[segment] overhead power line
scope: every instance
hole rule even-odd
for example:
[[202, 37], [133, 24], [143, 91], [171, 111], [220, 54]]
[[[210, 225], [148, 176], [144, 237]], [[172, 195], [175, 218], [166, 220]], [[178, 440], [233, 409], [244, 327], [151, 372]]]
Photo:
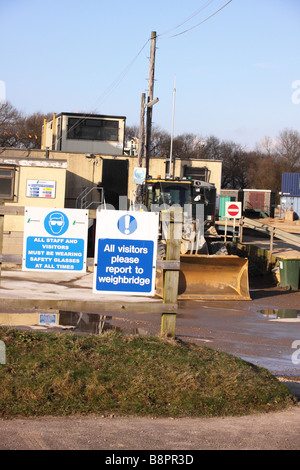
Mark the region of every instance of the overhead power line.
[[[229, 1], [213, 13], [200, 22], [193, 26], [181, 32], [170, 36], [164, 37], [161, 38], [164, 39], [168, 39], [176, 37], [186, 33], [198, 27], [202, 24], [207, 21], [218, 13], [223, 9], [229, 4], [233, 1], [231, 0], [229, 0]], [[185, 21], [181, 24], [183, 24], [190, 20], [189, 19]], [[192, 16], [196, 16], [196, 12], [195, 14]], [[160, 37], [163, 35], [157, 35]], [[178, 27], [174, 28], [177, 29]], [[202, 10], [204, 8], [203, 6]], [[166, 34], [168, 33], [163, 33]]]
[[[147, 45], [151, 38], [148, 39], [139, 51], [126, 67], [107, 88], [95, 101], [93, 107], [95, 108], [104, 102], [113, 92], [118, 86], [125, 77], [134, 63]], [[84, 118], [79, 119], [74, 125], [70, 127], [69, 131], [73, 130], [79, 126], [87, 117], [92, 117], [95, 113], [96, 109], [95, 111], [91, 111], [84, 113]], [[61, 141], [61, 137], [59, 137], [57, 142]]]
[[146, 42], [135, 56], [120, 74], [116, 78], [109, 86], [96, 100], [94, 106], [104, 103], [102, 102], [114, 91], [125, 77], [131, 68], [134, 63], [140, 55], [144, 49], [151, 39], [152, 38], [148, 38]]
[[202, 7], [197, 9], [196, 11], [183, 21], [176, 26], [172, 28], [165, 32], [158, 35], [159, 37], [164, 36], [175, 30], [179, 28], [192, 19], [196, 16], [202, 11], [210, 4], [216, 0], [208, 0]]
[[[218, 13], [222, 10], [229, 4], [233, 1], [230, 0], [222, 6], [217, 10], [203, 20], [195, 25], [183, 31], [170, 36], [164, 37], [168, 33], [177, 29], [192, 19], [196, 16], [209, 5], [216, 0], [208, 0], [202, 7], [198, 9], [191, 15], [175, 27], [157, 36], [163, 39], [168, 39], [176, 37], [184, 34], [198, 27], [202, 24], [207, 21]], [[118, 86], [125, 77], [131, 68], [134, 63], [152, 38], [148, 38], [140, 50], [120, 74], [116, 78], [102, 94], [97, 98], [93, 106], [96, 107], [103, 103], [113, 92]], [[85, 118], [82, 118], [81, 120], [72, 126], [70, 130], [76, 128], [86, 117], [94, 115], [94, 112], [90, 112], [86, 113]]]

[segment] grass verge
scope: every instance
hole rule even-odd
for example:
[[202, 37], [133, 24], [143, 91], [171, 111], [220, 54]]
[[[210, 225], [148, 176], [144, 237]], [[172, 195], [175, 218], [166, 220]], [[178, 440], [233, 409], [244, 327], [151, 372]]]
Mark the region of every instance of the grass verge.
[[225, 353], [216, 351], [206, 347], [155, 337], [126, 336], [110, 330], [101, 336], [31, 332], [3, 327], [0, 330], [0, 339], [6, 344], [6, 364], [0, 365], [0, 416], [6, 418], [21, 416], [61, 416], [92, 413], [101, 415], [130, 416], [199, 417], [241, 415], [283, 409], [293, 404], [294, 400], [287, 387], [281, 383], [267, 370]]

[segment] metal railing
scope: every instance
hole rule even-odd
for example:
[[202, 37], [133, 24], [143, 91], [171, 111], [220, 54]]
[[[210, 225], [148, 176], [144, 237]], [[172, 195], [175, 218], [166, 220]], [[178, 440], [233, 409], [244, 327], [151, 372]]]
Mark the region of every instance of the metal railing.
[[265, 224], [256, 220], [247, 218], [243, 218], [243, 227], [247, 227], [256, 229], [256, 230], [268, 233], [271, 237], [272, 233], [274, 237], [279, 239], [287, 243], [292, 244], [300, 248], [300, 236], [295, 234], [290, 233], [279, 229], [276, 227], [271, 225]]
[[[91, 188], [85, 187], [81, 193], [77, 196], [76, 201], [76, 208], [85, 209], [89, 209], [94, 205], [97, 206], [93, 208], [97, 208], [100, 205], [105, 203], [104, 198], [104, 191], [102, 187], [95, 186]], [[95, 190], [97, 191], [99, 195], [100, 195], [99, 200], [93, 200], [91, 196], [93, 194]]]

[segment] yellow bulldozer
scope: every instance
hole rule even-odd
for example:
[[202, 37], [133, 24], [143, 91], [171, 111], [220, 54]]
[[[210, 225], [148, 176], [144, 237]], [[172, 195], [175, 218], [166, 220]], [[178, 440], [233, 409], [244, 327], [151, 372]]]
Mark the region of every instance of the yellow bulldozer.
[[[157, 211], [161, 213], [159, 249], [159, 257], [163, 258], [165, 254], [167, 224], [165, 224], [163, 214], [172, 206], [180, 206], [183, 210], [182, 231], [178, 299], [217, 300], [250, 300], [248, 274], [248, 260], [234, 255], [229, 255], [225, 246], [215, 228], [216, 198], [216, 189], [214, 184], [189, 178], [154, 178], [148, 177], [143, 186], [143, 203], [149, 211]], [[157, 271], [157, 277], [156, 292], [158, 296], [163, 297], [163, 271]]]

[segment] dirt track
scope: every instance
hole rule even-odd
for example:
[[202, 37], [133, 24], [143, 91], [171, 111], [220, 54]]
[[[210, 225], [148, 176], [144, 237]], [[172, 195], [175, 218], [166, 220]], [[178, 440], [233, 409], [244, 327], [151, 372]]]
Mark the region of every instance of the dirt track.
[[112, 451], [117, 455], [122, 455], [120, 451], [131, 450], [171, 450], [176, 451], [191, 450], [296, 450], [300, 448], [300, 405], [295, 408], [281, 412], [261, 415], [229, 418], [177, 419], [121, 418], [86, 417], [76, 418], [52, 418], [0, 420], [0, 450], [106, 450], [103, 455], [111, 455]]

